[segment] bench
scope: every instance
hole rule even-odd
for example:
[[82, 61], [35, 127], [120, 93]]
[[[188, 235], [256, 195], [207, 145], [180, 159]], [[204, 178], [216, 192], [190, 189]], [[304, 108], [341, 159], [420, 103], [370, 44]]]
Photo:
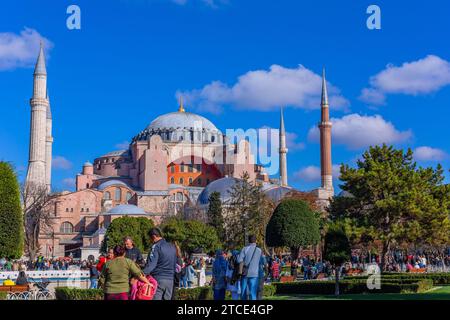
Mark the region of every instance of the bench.
[[29, 286], [27, 285], [22, 285], [6, 286], [2, 285], [4, 286], [0, 286], [0, 292], [24, 292], [29, 290]]
[[427, 269], [425, 268], [422, 268], [418, 269], [410, 269], [409, 272], [412, 273], [426, 273], [427, 271]]

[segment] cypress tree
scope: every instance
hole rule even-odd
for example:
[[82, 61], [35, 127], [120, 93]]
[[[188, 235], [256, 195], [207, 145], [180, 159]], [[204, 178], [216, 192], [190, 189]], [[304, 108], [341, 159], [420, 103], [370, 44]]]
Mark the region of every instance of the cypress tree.
[[6, 257], [12, 259], [17, 259], [21, 257], [23, 253], [23, 218], [20, 199], [20, 190], [16, 175], [11, 165], [5, 162], [0, 162], [0, 257]]

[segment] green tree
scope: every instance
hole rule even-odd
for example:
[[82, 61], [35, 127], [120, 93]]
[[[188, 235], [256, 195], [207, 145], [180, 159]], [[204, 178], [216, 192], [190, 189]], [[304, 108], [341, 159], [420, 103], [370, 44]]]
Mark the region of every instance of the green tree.
[[324, 254], [323, 252], [324, 259], [332, 264], [335, 270], [335, 295], [339, 295], [339, 277], [340, 267], [351, 258], [351, 250], [349, 241], [344, 231], [340, 226], [335, 225], [329, 227], [327, 232], [325, 236], [324, 247]]
[[102, 245], [102, 252], [106, 252], [106, 248], [112, 248], [117, 245], [123, 245], [123, 239], [127, 236], [132, 237], [135, 247], [137, 248], [142, 252], [148, 252], [150, 247], [151, 240], [150, 242], [149, 232], [154, 226], [153, 221], [144, 217], [130, 217], [126, 216], [114, 219], [108, 227], [105, 235], [105, 239]]
[[226, 238], [225, 235], [224, 222], [222, 206], [221, 198], [219, 192], [212, 192], [209, 198], [209, 206], [207, 214], [208, 220], [208, 224], [216, 230], [219, 237], [222, 242], [225, 242]]
[[343, 183], [341, 189], [348, 192], [351, 196], [343, 197], [335, 197], [331, 203], [329, 211], [331, 220], [346, 218], [351, 220], [351, 224], [362, 232], [362, 236], [382, 241], [381, 264], [384, 269], [386, 256], [392, 248], [406, 242], [420, 245], [441, 243], [448, 243], [450, 231], [449, 209], [450, 197], [449, 186], [443, 184], [444, 179], [442, 167], [438, 165], [436, 169], [418, 167], [414, 160], [412, 151], [397, 150], [390, 146], [383, 145], [369, 148], [358, 161], [356, 168], [352, 168], [347, 165], [342, 165], [340, 179]]
[[246, 171], [240, 179], [236, 179], [236, 183], [229, 192], [231, 198], [227, 204], [226, 224], [226, 242], [229, 248], [241, 248], [246, 244], [248, 235], [253, 234], [257, 237], [257, 244], [265, 249], [265, 230], [274, 207], [273, 203], [267, 198], [259, 184], [254, 183], [249, 180], [249, 176]]
[[292, 258], [298, 259], [300, 248], [318, 244], [320, 240], [320, 235], [319, 220], [317, 215], [310, 207], [306, 201], [293, 198], [283, 200], [276, 208], [267, 226], [266, 233], [266, 242], [269, 247], [290, 247]]
[[11, 165], [5, 162], [0, 162], [0, 257], [5, 257], [13, 259], [16, 259], [21, 257], [23, 253], [24, 232], [23, 231], [23, 217], [20, 199], [20, 190], [16, 175]]
[[177, 241], [180, 245], [181, 250], [189, 254], [200, 251], [205, 252], [209, 252], [221, 247], [220, 241], [215, 228], [212, 227], [200, 221], [194, 220], [185, 220], [175, 217], [171, 217], [164, 222], [161, 227], [164, 237], [167, 241]]

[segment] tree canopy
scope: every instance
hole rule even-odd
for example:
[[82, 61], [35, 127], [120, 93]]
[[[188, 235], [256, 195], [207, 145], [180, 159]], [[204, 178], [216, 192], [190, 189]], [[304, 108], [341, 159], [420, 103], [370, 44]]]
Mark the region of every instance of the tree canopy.
[[208, 224], [216, 230], [219, 237], [222, 242], [224, 242], [226, 238], [225, 235], [224, 220], [223, 215], [222, 204], [219, 192], [212, 192], [209, 198], [209, 205], [207, 214], [208, 220]]
[[349, 240], [343, 228], [335, 225], [329, 227], [325, 236], [324, 243], [324, 250], [323, 255], [324, 259], [330, 263], [335, 266], [339, 266], [349, 260], [351, 256], [351, 249]]
[[291, 248], [291, 252], [296, 259], [298, 255], [300, 248], [317, 244], [320, 240], [319, 218], [306, 202], [300, 199], [290, 198], [282, 200], [276, 208], [267, 226], [266, 233], [266, 241], [268, 246], [273, 247], [287, 247]]
[[247, 236], [252, 234], [256, 236], [258, 245], [265, 248], [265, 230], [275, 205], [267, 198], [259, 184], [254, 183], [249, 180], [249, 176], [246, 171], [232, 188], [230, 192], [230, 200], [227, 204], [226, 224], [226, 242], [229, 248], [241, 248], [246, 244]]
[[16, 259], [21, 257], [23, 253], [24, 232], [23, 231], [23, 217], [20, 199], [20, 190], [16, 175], [11, 165], [5, 162], [0, 162], [0, 257], [8, 257], [6, 258]]
[[393, 245], [399, 245], [403, 243], [414, 243], [418, 245], [432, 245], [436, 246], [448, 244], [450, 235], [450, 186], [443, 183], [444, 179], [442, 166], [438, 165], [435, 169], [418, 167], [413, 158], [413, 152], [409, 149], [405, 152], [386, 145], [369, 148], [357, 162], [356, 169], [346, 165], [342, 165], [340, 179], [343, 183], [340, 187], [349, 194], [345, 197], [335, 197], [331, 203], [329, 211], [331, 220], [347, 219], [353, 230], [358, 230], [360, 237], [379, 240], [383, 245], [381, 258], [383, 266], [385, 257]]
[[114, 219], [108, 227], [105, 236], [105, 240], [102, 247], [102, 251], [105, 252], [107, 248], [112, 248], [116, 245], [123, 245], [123, 239], [127, 236], [132, 237], [135, 247], [137, 248], [142, 252], [148, 252], [150, 247], [150, 241], [149, 232], [154, 226], [153, 220], [143, 217], [131, 217], [126, 216]]
[[221, 247], [221, 244], [216, 229], [200, 221], [194, 220], [185, 220], [175, 217], [171, 217], [164, 222], [161, 226], [164, 238], [169, 241], [175, 241], [179, 243], [181, 250], [189, 254], [196, 252], [211, 252]]

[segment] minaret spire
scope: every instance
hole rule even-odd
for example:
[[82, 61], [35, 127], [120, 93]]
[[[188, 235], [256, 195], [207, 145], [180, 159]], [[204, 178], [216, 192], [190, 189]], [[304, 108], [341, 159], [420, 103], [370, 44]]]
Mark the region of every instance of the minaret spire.
[[[26, 183], [38, 186], [48, 186], [48, 180], [46, 159], [48, 154], [47, 147], [48, 140], [47, 137], [49, 132], [47, 127], [48, 123], [47, 115], [49, 111], [49, 103], [47, 99], [47, 75], [43, 43], [41, 42], [39, 53], [35, 67], [34, 74], [33, 96], [30, 101], [31, 111], [30, 143], [29, 148], [29, 159]], [[50, 129], [50, 136], [51, 134], [51, 127]]]
[[286, 134], [284, 121], [283, 108], [281, 108], [280, 111], [280, 116], [279, 145], [279, 152], [280, 174], [280, 182], [281, 186], [288, 186], [287, 171], [287, 154], [288, 150], [286, 144]]
[[319, 123], [320, 137], [321, 165], [321, 172], [322, 188], [333, 193], [332, 171], [331, 148], [331, 132], [332, 124], [329, 117], [329, 103], [327, 89], [327, 84], [325, 74], [325, 69], [324, 67], [322, 77], [322, 87], [321, 110], [321, 122]]

